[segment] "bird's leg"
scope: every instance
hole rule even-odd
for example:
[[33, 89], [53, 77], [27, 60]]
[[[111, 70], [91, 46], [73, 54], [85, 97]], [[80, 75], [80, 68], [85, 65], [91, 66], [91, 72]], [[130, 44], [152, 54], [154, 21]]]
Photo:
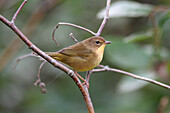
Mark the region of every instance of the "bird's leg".
[[87, 73], [85, 79], [89, 84], [89, 80], [92, 73], [92, 70], [91, 70], [87, 71]]
[[88, 70], [90, 71], [87, 71], [86, 75], [85, 80], [88, 84], [86, 84], [86, 87], [89, 88], [89, 80], [92, 73], [92, 70]]
[[85, 82], [81, 84], [85, 85], [85, 83], [88, 89], [89, 87], [89, 83], [82, 77], [75, 71], [74, 70], [75, 73], [80, 79], [84, 81]]

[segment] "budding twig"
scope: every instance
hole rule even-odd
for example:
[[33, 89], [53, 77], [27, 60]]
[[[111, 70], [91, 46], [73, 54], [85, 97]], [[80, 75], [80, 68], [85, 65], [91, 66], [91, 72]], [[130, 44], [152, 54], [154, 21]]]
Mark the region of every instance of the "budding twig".
[[38, 86], [38, 84], [41, 89], [42, 93], [46, 93], [47, 92], [45, 88], [45, 83], [41, 82], [40, 73], [43, 66], [47, 61], [45, 59], [41, 64], [38, 71], [37, 78], [38, 78], [34, 84], [34, 86]]
[[40, 83], [41, 83], [40, 73], [43, 66], [46, 62], [45, 60], [44, 60], [39, 67], [38, 73], [37, 76], [38, 79], [37, 80], [34, 84], [36, 86]]

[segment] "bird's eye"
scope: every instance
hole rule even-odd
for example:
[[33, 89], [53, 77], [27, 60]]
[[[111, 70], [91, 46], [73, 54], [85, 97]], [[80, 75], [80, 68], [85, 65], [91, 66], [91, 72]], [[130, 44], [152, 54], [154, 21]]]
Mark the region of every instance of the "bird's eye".
[[100, 44], [100, 41], [98, 41], [94, 42], [98, 45]]

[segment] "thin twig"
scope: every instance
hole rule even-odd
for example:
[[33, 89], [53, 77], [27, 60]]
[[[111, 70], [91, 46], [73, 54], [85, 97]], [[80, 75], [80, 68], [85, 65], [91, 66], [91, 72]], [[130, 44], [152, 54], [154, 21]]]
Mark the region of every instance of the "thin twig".
[[[106, 13], [102, 22], [102, 23], [99, 28], [97, 33], [94, 32], [86, 28], [75, 24], [64, 22], [59, 22], [55, 27], [52, 34], [52, 38], [57, 45], [58, 47], [59, 45], [57, 41], [54, 37], [55, 32], [57, 28], [61, 25], [73, 26], [74, 27], [81, 29], [90, 33], [93, 35], [98, 36], [100, 36], [103, 29], [107, 22], [109, 18], [109, 12], [111, 1], [112, 0], [107, 0], [106, 7]], [[74, 40], [75, 38], [71, 36]]]
[[88, 91], [89, 87], [89, 80], [92, 73], [92, 70], [88, 70], [90, 71], [87, 71], [85, 79], [86, 83], [84, 86], [87, 91]]
[[55, 34], [55, 32], [58, 27], [57, 25], [56, 25], [53, 31], [52, 36], [53, 41], [55, 42], [58, 47], [59, 47], [59, 45], [57, 41], [54, 36]]
[[34, 84], [36, 86], [40, 83], [41, 83], [40, 73], [43, 66], [46, 62], [45, 60], [44, 60], [39, 67], [38, 74], [37, 73], [37, 78], [38, 78]]
[[88, 82], [89, 84], [89, 80], [92, 73], [92, 70], [88, 70], [90, 71], [87, 71], [85, 79], [87, 83]]
[[38, 71], [37, 78], [38, 78], [34, 84], [34, 86], [37, 86], [39, 84], [40, 89], [41, 87], [41, 92], [44, 93], [48, 92], [47, 91], [45, 88], [45, 84], [46, 83], [42, 82], [41, 81], [40, 73], [43, 66], [47, 61], [45, 59], [41, 64]]
[[40, 74], [42, 67], [47, 61], [43, 59], [43, 58], [39, 56], [34, 53], [30, 53], [19, 57], [16, 61], [15, 66], [14, 64], [13, 69], [15, 69], [19, 62], [25, 58], [32, 56], [37, 57], [41, 60], [43, 60], [43, 61], [40, 66], [38, 71], [37, 78], [38, 78], [34, 84], [34, 86], [37, 86], [39, 84], [40, 89], [41, 87], [41, 92], [44, 93], [46, 93], [47, 92], [45, 88], [45, 83], [41, 82]]
[[28, 0], [24, 0], [24, 1], [18, 9], [14, 15], [11, 21], [12, 24], [13, 22], [13, 25], [18, 14], [27, 1]]
[[97, 33], [94, 32], [88, 29], [78, 25], [70, 23], [64, 22], [59, 22], [56, 26], [54, 30], [56, 30], [57, 27], [58, 29], [59, 25], [66, 25], [75, 27], [81, 29], [90, 33], [96, 36], [100, 36], [101, 33], [103, 29], [109, 18], [109, 12], [111, 1], [112, 0], [107, 0], [106, 7], [106, 13], [102, 23], [99, 28]]
[[[40, 2], [42, 3], [38, 5], [34, 11], [30, 16], [26, 22], [23, 23], [25, 23], [21, 30], [25, 35], [31, 36], [31, 34], [35, 31], [36, 31], [37, 26], [42, 22], [43, 18], [45, 18], [46, 15], [55, 8], [57, 8], [55, 7], [65, 1], [63, 0], [47, 0], [42, 2]], [[4, 69], [7, 65], [8, 64], [9, 64], [11, 60], [14, 56], [22, 47], [23, 45], [24, 47], [24, 43], [19, 39], [17, 35], [16, 34], [14, 38], [13, 36], [13, 38], [10, 42], [5, 49], [4, 48], [0, 55], [0, 71]], [[34, 37], [28, 37], [31, 39]], [[33, 38], [38, 38], [36, 37], [35, 37]], [[1, 1], [2, 1], [4, 0], [0, 0]], [[5, 0], [4, 1], [8, 1], [6, 0]], [[18, 1], [20, 0], [16, 0]]]
[[103, 29], [109, 18], [109, 12], [111, 1], [112, 0], [107, 0], [106, 11], [103, 21], [100, 27], [99, 28], [97, 34], [96, 32], [96, 36], [100, 36], [101, 33]]
[[78, 40], [74, 37], [73, 33], [70, 33], [70, 37], [77, 43], [78, 43]]
[[20, 58], [17, 58], [16, 62], [13, 67], [13, 69], [16, 69], [16, 67], [21, 60], [28, 57], [32, 56], [36, 56], [34, 54], [30, 53], [25, 55], [18, 57]]
[[75, 27], [86, 31], [91, 33], [91, 34], [95, 35], [97, 34], [92, 31], [88, 29], [81, 26], [70, 23], [63, 22], [59, 22], [55, 27], [52, 34], [52, 38], [57, 45], [58, 47], [59, 45], [57, 41], [54, 36], [55, 34], [56, 29], [61, 25], [66, 25]]
[[70, 23], [63, 22], [59, 22], [57, 25], [57, 26], [62, 25], [66, 25], [75, 27], [81, 29], [90, 33], [94, 35], [95, 35], [97, 34], [92, 31], [88, 29], [78, 25]]
[[143, 77], [130, 73], [122, 70], [111, 68], [107, 66], [100, 65], [98, 66], [103, 68], [101, 69], [93, 69], [92, 72], [96, 72], [107, 71], [111, 71], [120, 73], [133, 77], [133, 78], [145, 81], [158, 85], [165, 88], [170, 89], [170, 86], [162, 83], [155, 80]]

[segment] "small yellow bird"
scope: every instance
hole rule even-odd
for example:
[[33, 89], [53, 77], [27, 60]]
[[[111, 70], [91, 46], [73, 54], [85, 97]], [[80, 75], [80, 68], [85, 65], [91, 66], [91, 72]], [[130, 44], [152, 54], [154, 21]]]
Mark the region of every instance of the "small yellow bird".
[[87, 39], [73, 45], [62, 49], [56, 52], [46, 52], [46, 54], [47, 54], [56, 60], [61, 62], [67, 65], [72, 68], [75, 72], [86, 71], [88, 71], [96, 67], [102, 60], [105, 46], [107, 45], [105, 44], [109, 44], [112, 42], [108, 41], [105, 41], [105, 39], [99, 36], [94, 36]]
[[89, 83], [76, 72], [88, 71], [91, 70], [97, 66], [99, 65], [99, 64], [102, 60], [104, 51], [106, 44], [110, 44], [112, 42], [110, 41], [105, 41], [105, 39], [99, 36], [94, 36], [87, 39], [73, 45], [62, 49], [56, 52], [46, 52], [46, 54], [47, 54], [54, 59], [63, 63], [67, 65], [73, 69], [75, 73], [79, 78], [83, 80], [87, 87], [87, 88], [89, 87]]

